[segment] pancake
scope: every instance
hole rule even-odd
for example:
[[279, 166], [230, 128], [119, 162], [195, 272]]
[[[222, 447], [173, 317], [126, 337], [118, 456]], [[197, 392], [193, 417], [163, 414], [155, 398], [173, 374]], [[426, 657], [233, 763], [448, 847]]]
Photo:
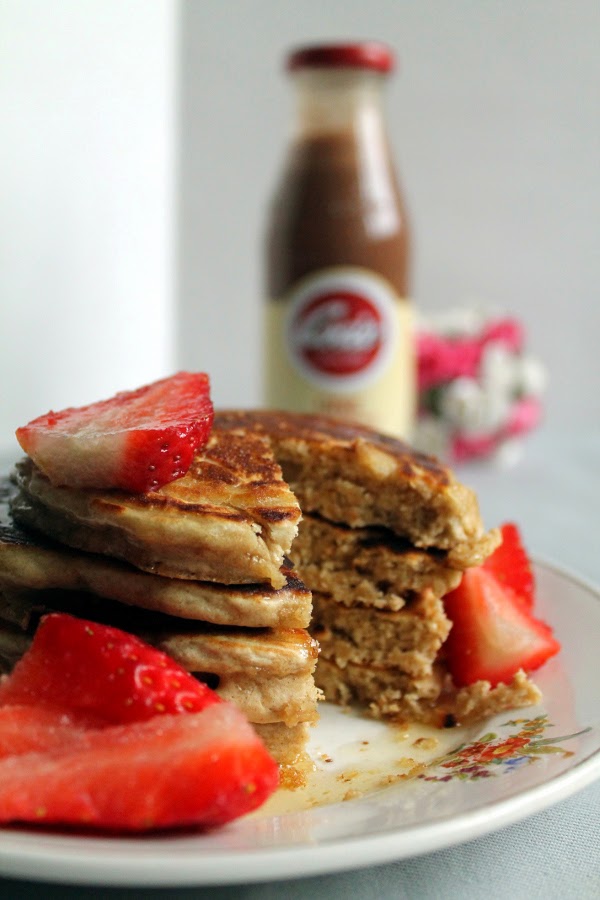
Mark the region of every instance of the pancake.
[[327, 700], [342, 706], [358, 705], [367, 709], [372, 716], [399, 721], [429, 721], [443, 690], [445, 673], [440, 666], [426, 676], [416, 679], [394, 668], [349, 662], [341, 667], [333, 659], [322, 658], [319, 662], [318, 682]]
[[310, 725], [304, 723], [288, 726], [283, 723], [275, 723], [271, 724], [254, 724], [254, 729], [262, 739], [270, 753], [280, 766], [292, 766], [297, 776], [299, 770], [310, 768], [312, 764], [306, 752], [306, 747], [310, 734]]
[[483, 680], [459, 690], [453, 688], [442, 666], [437, 666], [428, 678], [414, 679], [392, 668], [383, 668], [364, 664], [348, 663], [343, 669], [332, 660], [322, 658], [319, 662], [318, 683], [328, 700], [345, 706], [358, 705], [365, 707], [376, 718], [405, 723], [420, 722], [437, 727], [451, 727], [475, 723], [498, 713], [537, 704], [541, 699], [541, 692], [523, 671], [518, 672], [509, 684], [498, 684], [495, 688]]
[[[303, 767], [309, 763], [304, 754], [309, 735], [310, 724], [305, 722], [289, 725], [282, 722], [263, 724], [254, 723], [255, 730], [262, 739], [275, 760], [282, 766], [298, 766]], [[9, 672], [26, 651], [31, 643], [31, 635], [18, 626], [4, 619], [0, 612], [0, 672]], [[3, 599], [0, 593], [0, 608], [3, 608]]]
[[378, 609], [350, 608], [338, 603], [327, 595], [313, 593], [314, 614], [310, 632], [320, 641], [321, 659], [331, 659], [342, 669], [349, 663], [365, 664], [392, 669], [417, 679], [429, 676], [442, 645], [450, 631], [451, 623], [445, 615], [442, 600], [426, 593], [399, 611], [392, 612]]
[[109, 599], [174, 616], [230, 626], [304, 628], [309, 624], [311, 613], [311, 594], [287, 563], [282, 568], [285, 586], [277, 590], [266, 584], [229, 585], [156, 576], [142, 571], [129, 564], [100, 555], [74, 550], [16, 525], [9, 512], [9, 500], [17, 491], [8, 479], [0, 479], [0, 582], [14, 591], [44, 591], [60, 589], [85, 592]]
[[[404, 539], [383, 528], [353, 528], [328, 521], [313, 514], [304, 514], [291, 554], [302, 575], [303, 580], [311, 590], [332, 595], [338, 602], [350, 606], [358, 605], [393, 610], [400, 610], [408, 600], [425, 591], [432, 592], [440, 598], [459, 584], [464, 567], [455, 562], [447, 551], [415, 548]], [[480, 542], [483, 561], [485, 549], [495, 546], [495, 534]]]
[[214, 581], [226, 584], [269, 581], [275, 589], [285, 585], [280, 569], [296, 535], [301, 506], [305, 513], [316, 512], [328, 520], [354, 527], [382, 527], [420, 547], [448, 551], [451, 564], [460, 567], [478, 564], [489, 549], [490, 537], [485, 533], [473, 492], [457, 481], [449, 469], [431, 458], [412, 451], [406, 444], [366, 429], [315, 416], [259, 411], [216, 412], [212, 436], [185, 476], [153, 493], [139, 495], [53, 486], [29, 459], [19, 464], [17, 472], [20, 494], [13, 506], [16, 519], [70, 546], [123, 559], [146, 571], [171, 577]]
[[192, 466], [185, 476], [156, 491], [144, 494], [128, 494], [121, 491], [84, 490], [54, 486], [28, 458], [17, 464], [17, 479], [21, 491], [13, 503], [13, 512], [18, 521], [73, 547], [122, 559], [146, 571], [171, 577], [213, 581], [225, 584], [268, 582], [275, 588], [284, 587], [285, 579], [280, 570], [296, 534], [300, 513], [298, 502], [284, 480], [266, 437], [253, 433], [235, 434], [216, 425], [204, 450], [195, 456]]
[[319, 695], [312, 678], [318, 655], [317, 643], [301, 630], [233, 630], [212, 632], [186, 631], [139, 632], [140, 636], [166, 653], [183, 667], [210, 685], [224, 698], [236, 704], [247, 716], [253, 724], [269, 724], [281, 722], [291, 727], [301, 722], [315, 724], [318, 718], [316, 708]]
[[[443, 643], [450, 627], [440, 599], [457, 585], [465, 568], [480, 565], [499, 543], [498, 531], [485, 531], [474, 494], [444, 465], [397, 440], [364, 428], [317, 416], [262, 410], [216, 412], [212, 436], [186, 476], [154, 493], [141, 495], [54, 487], [28, 459], [17, 466], [18, 491], [11, 508], [17, 522], [74, 549], [67, 550], [50, 541], [9, 549], [0, 541], [0, 591], [4, 592], [5, 620], [20, 609], [59, 602], [83, 616], [113, 615], [115, 603], [127, 611], [123, 627], [156, 644], [240, 706], [256, 725], [297, 746], [316, 716], [318, 687], [332, 703], [357, 703], [376, 717], [444, 723], [446, 715], [468, 719], [538, 701], [539, 693], [527, 679], [492, 689], [483, 682], [461, 691], [454, 689], [443, 662]], [[323, 646], [315, 677], [316, 645], [304, 630], [312, 589], [316, 603], [312, 630]], [[289, 555], [305, 588], [283, 564]]]
[[[61, 611], [87, 618], [109, 624], [135, 634], [165, 652], [180, 665], [241, 709], [252, 724], [263, 727], [274, 743], [282, 744], [277, 760], [287, 762], [303, 748], [308, 735], [308, 726], [315, 723], [317, 716], [316, 708], [319, 697], [313, 678], [318, 650], [316, 642], [303, 629], [257, 629], [229, 628], [181, 620], [124, 606], [75, 592], [32, 592], [25, 596], [0, 587], [0, 657], [7, 672], [27, 649], [41, 616], [50, 611]], [[282, 738], [287, 735], [291, 742], [284, 752]]]
[[288, 484], [298, 499], [304, 513], [316, 512], [328, 520], [353, 527], [380, 526], [409, 541], [415, 546], [452, 551], [456, 560], [464, 566], [477, 564], [481, 561], [482, 543], [487, 541], [475, 494], [457, 480], [451, 470], [433, 458], [417, 452], [401, 441], [366, 428], [325, 417], [276, 411], [219, 411], [215, 415], [216, 428], [234, 435], [257, 435], [267, 437]]

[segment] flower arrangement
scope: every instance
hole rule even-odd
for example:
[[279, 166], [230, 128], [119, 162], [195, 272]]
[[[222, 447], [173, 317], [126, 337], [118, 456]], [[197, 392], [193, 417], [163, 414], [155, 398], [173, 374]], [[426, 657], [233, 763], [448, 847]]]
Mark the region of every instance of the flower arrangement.
[[[535, 762], [548, 755], [557, 755], [567, 759], [575, 752], [556, 745], [576, 738], [590, 731], [589, 727], [575, 733], [549, 738], [544, 737], [546, 729], [554, 727], [546, 714], [541, 714], [532, 719], [521, 718], [508, 721], [499, 726], [500, 732], [488, 732], [475, 741], [463, 744], [455, 750], [431, 763], [427, 771], [418, 775], [420, 779], [432, 782], [445, 782], [453, 780], [473, 781], [511, 772], [521, 766]], [[510, 730], [510, 734], [501, 733]]]
[[523, 436], [537, 427], [542, 418], [542, 399], [547, 380], [545, 367], [525, 350], [524, 330], [519, 321], [512, 317], [491, 317], [472, 309], [459, 309], [424, 319], [418, 324], [417, 343], [419, 411], [414, 442], [419, 449], [458, 463], [477, 458], [492, 458], [501, 463], [512, 463], [520, 454]]

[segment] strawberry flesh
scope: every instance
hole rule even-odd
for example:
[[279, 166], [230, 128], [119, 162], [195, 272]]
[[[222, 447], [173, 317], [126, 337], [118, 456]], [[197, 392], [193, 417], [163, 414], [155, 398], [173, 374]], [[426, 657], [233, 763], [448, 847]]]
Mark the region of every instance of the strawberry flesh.
[[70, 408], [41, 416], [17, 430], [16, 435], [21, 446], [54, 485], [79, 488], [107, 488], [139, 493], [155, 490], [185, 475], [191, 465], [195, 452], [206, 444], [209, 437], [214, 416], [208, 375], [201, 373], [180, 372], [174, 375], [133, 391], [120, 393], [110, 399], [79, 408]]
[[24, 705], [0, 705], [0, 759], [11, 756], [51, 750], [78, 739], [90, 723], [78, 718], [76, 722], [72, 716], [63, 711], [40, 706]]
[[196, 712], [221, 701], [217, 694], [182, 668], [163, 652], [149, 646], [139, 639], [118, 629], [60, 613], [51, 613], [43, 618], [36, 632], [31, 648], [15, 666], [10, 677], [0, 685], [0, 704], [40, 704], [85, 716], [96, 722], [125, 723], [146, 719], [160, 713]]
[[194, 678], [163, 653], [121, 630], [57, 612], [42, 618], [29, 650], [0, 684], [0, 822], [32, 822], [131, 831], [187, 826], [206, 828], [226, 823], [260, 806], [278, 785], [278, 767], [242, 713]]
[[535, 588], [533, 572], [529, 559], [524, 547], [518, 527], [513, 523], [505, 523], [501, 527], [502, 542], [483, 564], [485, 569], [493, 574], [500, 583], [512, 589], [527, 609], [532, 609], [534, 602], [534, 594]]
[[480, 680], [487, 681], [493, 686], [502, 683], [509, 683], [519, 670], [531, 671], [537, 669], [560, 650], [560, 645], [547, 624], [533, 617], [516, 593], [483, 566], [465, 571], [460, 586], [444, 598], [445, 611], [452, 622], [452, 628], [445, 645], [447, 664], [455, 684], [462, 686], [472, 684]]
[[[75, 825], [112, 830], [141, 832], [152, 829], [189, 826], [208, 828], [223, 824], [255, 809], [276, 789], [278, 777], [277, 767], [241, 712], [231, 705], [223, 703], [199, 713], [156, 716], [145, 721], [96, 729], [72, 729], [72, 735], [63, 743], [43, 751], [13, 754], [0, 760], [0, 822], [28, 822]], [[9, 714], [16, 707], [6, 707], [5, 712]], [[37, 744], [44, 744], [41, 734]]]

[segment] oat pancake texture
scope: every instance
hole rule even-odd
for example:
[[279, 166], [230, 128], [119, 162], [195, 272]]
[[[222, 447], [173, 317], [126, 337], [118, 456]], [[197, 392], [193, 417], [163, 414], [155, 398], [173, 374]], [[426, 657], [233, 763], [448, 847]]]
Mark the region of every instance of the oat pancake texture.
[[286, 581], [280, 569], [294, 539], [301, 514], [298, 502], [284, 480], [267, 437], [253, 432], [235, 433], [216, 424], [206, 447], [197, 454], [190, 470], [185, 476], [156, 491], [144, 494], [129, 494], [119, 491], [82, 490], [55, 486], [27, 458], [17, 465], [16, 480], [20, 490], [12, 505], [14, 517], [21, 523], [73, 547], [122, 559], [143, 570], [170, 577], [214, 581], [224, 584], [269, 582], [274, 588], [282, 588]]
[[451, 470], [433, 458], [417, 452], [401, 441], [360, 426], [318, 416], [265, 410], [233, 411], [216, 412], [215, 426], [232, 434], [255, 434], [268, 437], [285, 479], [296, 495], [304, 512], [316, 512], [333, 522], [339, 522], [353, 527], [382, 526], [407, 539], [417, 547], [432, 547], [450, 551], [462, 566], [471, 565], [481, 558], [481, 543], [486, 537], [475, 494], [457, 480]]
[[15, 524], [9, 511], [9, 500], [17, 491], [8, 479], [0, 479], [0, 583], [13, 591], [67, 590], [82, 591], [119, 602], [175, 616], [226, 625], [242, 625], [248, 627], [304, 628], [309, 624], [311, 613], [311, 594], [288, 564], [284, 563], [282, 573], [285, 578], [285, 586], [275, 590], [270, 584], [222, 585], [217, 583], [171, 578], [146, 573], [129, 564], [100, 555], [75, 550]]

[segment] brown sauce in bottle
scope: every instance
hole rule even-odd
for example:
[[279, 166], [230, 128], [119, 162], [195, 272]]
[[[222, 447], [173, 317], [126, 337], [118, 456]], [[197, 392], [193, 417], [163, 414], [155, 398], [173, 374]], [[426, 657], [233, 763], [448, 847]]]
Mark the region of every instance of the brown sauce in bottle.
[[414, 381], [409, 297], [410, 237], [406, 212], [390, 153], [383, 119], [378, 104], [381, 75], [336, 69], [331, 73], [319, 69], [315, 83], [301, 86], [300, 120], [272, 206], [267, 238], [267, 268], [268, 316], [265, 352], [267, 364], [266, 397], [269, 406], [336, 415], [407, 437], [414, 408]]
[[[291, 150], [286, 170], [273, 203], [267, 245], [268, 292], [271, 298], [280, 298], [302, 277], [314, 271], [334, 265], [354, 265], [377, 272], [389, 280], [400, 297], [409, 297], [409, 280], [410, 240], [405, 205], [387, 152], [387, 168], [382, 189], [374, 190], [370, 179], [362, 172], [363, 165], [353, 133], [347, 132], [300, 139]], [[387, 227], [378, 230], [370, 225], [375, 221], [387, 222]]]

